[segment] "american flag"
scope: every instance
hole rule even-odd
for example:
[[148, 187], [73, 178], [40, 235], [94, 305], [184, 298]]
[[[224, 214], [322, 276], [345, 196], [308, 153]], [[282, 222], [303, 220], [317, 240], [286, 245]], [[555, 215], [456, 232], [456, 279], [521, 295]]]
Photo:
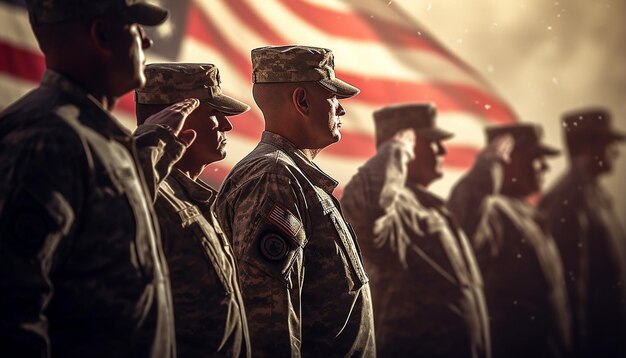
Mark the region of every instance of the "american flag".
[[[220, 70], [225, 92], [250, 104], [253, 110], [231, 119], [235, 129], [229, 133], [228, 155], [226, 159], [208, 167], [202, 177], [218, 187], [231, 167], [255, 146], [263, 129], [263, 117], [252, 99], [250, 52], [252, 48], [268, 45], [300, 44], [330, 48], [334, 51], [337, 76], [361, 89], [361, 94], [342, 103], [346, 109], [341, 141], [325, 149], [316, 160], [320, 167], [340, 182], [340, 187], [348, 182], [359, 166], [375, 153], [372, 112], [379, 107], [390, 104], [427, 101], [437, 104], [439, 113], [438, 122], [444, 128], [456, 134], [455, 138], [448, 142], [444, 178], [433, 185], [434, 191], [444, 196], [459, 177], [472, 163], [477, 151], [484, 144], [483, 127], [487, 124], [515, 122], [517, 118], [511, 109], [479, 74], [443, 46], [402, 7], [389, 0], [164, 0], [155, 2], [171, 10], [170, 19], [162, 26], [148, 30], [156, 44], [148, 53], [148, 62], [178, 61], [183, 62], [206, 62], [216, 64]], [[37, 85], [45, 68], [44, 61], [28, 23], [28, 17], [23, 0], [0, 0], [0, 110]], [[114, 114], [132, 129], [135, 125], [133, 96], [129, 94], [121, 99]]]

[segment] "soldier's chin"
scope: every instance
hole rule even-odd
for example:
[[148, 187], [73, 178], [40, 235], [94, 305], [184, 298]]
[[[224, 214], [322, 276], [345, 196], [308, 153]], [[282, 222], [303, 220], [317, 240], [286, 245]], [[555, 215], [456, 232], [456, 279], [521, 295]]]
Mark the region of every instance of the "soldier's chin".
[[217, 152], [219, 159], [220, 157], [219, 161], [220, 160], [224, 159], [227, 155], [227, 150], [225, 146], [220, 146], [222, 147], [218, 148], [218, 154]]
[[341, 132], [340, 132], [339, 128], [335, 128], [335, 130], [333, 132], [333, 136], [334, 142], [337, 142], [341, 140], [342, 136]]
[[142, 88], [144, 87], [147, 81], [147, 79], [144, 72], [146, 66], [140, 65], [138, 70], [134, 71], [136, 72], [134, 76], [134, 85], [133, 89]]

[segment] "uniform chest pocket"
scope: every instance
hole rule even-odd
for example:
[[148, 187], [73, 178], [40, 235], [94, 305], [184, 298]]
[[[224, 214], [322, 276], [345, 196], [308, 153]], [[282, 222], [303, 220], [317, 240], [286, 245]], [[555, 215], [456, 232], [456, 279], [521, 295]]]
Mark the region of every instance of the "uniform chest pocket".
[[213, 230], [195, 206], [191, 206], [180, 211], [181, 217], [185, 216], [188, 219], [183, 223], [192, 231], [194, 240], [197, 244], [210, 265], [215, 272], [226, 294], [229, 295], [233, 292], [229, 283], [230, 265], [223, 248], [221, 245], [222, 240], [218, 236], [217, 232]]
[[346, 255], [351, 267], [350, 268], [352, 272], [358, 280], [360, 284], [357, 288], [365, 284], [369, 281], [362, 262], [360, 250], [356, 240], [356, 236], [351, 228], [335, 209], [331, 211], [328, 215], [339, 237], [341, 245]]

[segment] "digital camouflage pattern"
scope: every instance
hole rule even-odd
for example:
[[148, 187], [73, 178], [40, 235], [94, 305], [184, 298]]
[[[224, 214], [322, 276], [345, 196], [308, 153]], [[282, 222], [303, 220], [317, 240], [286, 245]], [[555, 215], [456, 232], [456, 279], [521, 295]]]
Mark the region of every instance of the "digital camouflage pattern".
[[376, 343], [379, 357], [490, 357], [490, 334], [481, 276], [470, 245], [441, 199], [414, 184], [407, 182], [408, 163], [414, 158], [413, 150], [399, 140], [389, 140], [380, 146], [376, 155], [366, 162], [345, 188], [342, 201], [346, 216], [353, 224], [359, 237], [365, 263], [371, 282], [376, 328]]
[[349, 225], [344, 219], [338, 201], [331, 195], [338, 183], [325, 174], [298, 149], [282, 136], [266, 131], [257, 147], [236, 165], [224, 182], [216, 203], [216, 212], [225, 233], [232, 239], [241, 274], [240, 278], [247, 310], [253, 353], [257, 357], [374, 357], [375, 351], [373, 317], [368, 279], [363, 267], [356, 239]]
[[[75, 356], [108, 357], [115, 356], [170, 357], [175, 355], [172, 303], [166, 262], [163, 255], [148, 189], [133, 156], [135, 141], [123, 127], [91, 97], [59, 74], [48, 70], [44, 75], [41, 85], [0, 114], [0, 213], [0, 347], [6, 356]], [[153, 148], [162, 149], [153, 153], [155, 160], [166, 150], [161, 146], [175, 139], [168, 131], [143, 133], [140, 140], [146, 142], [152, 136]]]
[[168, 14], [167, 10], [142, 0], [25, 0], [31, 20], [35, 25], [46, 25], [91, 18], [109, 14], [122, 14], [127, 15], [129, 19], [141, 24], [152, 26], [160, 24], [166, 19]]
[[195, 98], [210, 105], [228, 115], [240, 114], [250, 109], [248, 105], [224, 94], [220, 86], [221, 82], [219, 70], [214, 64], [187, 63], [155, 63], [146, 66], [145, 73], [147, 81], [144, 87], [136, 90], [136, 102], [142, 104], [173, 104], [188, 98]]
[[493, 357], [560, 357], [571, 349], [571, 319], [561, 258], [554, 240], [548, 232], [544, 218], [525, 200], [499, 194], [503, 176], [500, 162], [480, 156], [469, 173], [460, 180], [453, 189], [448, 206], [457, 218], [473, 244], [477, 260], [483, 276], [486, 299], [490, 317], [492, 337]]
[[282, 83], [305, 82], [317, 82], [340, 98], [349, 98], [359, 93], [359, 89], [337, 78], [334, 71], [334, 56], [331, 50], [323, 48], [304, 46], [270, 46], [253, 49], [251, 53], [252, 67], [252, 83]]
[[251, 357], [251, 352], [245, 311], [240, 289], [234, 255], [227, 239], [220, 228], [212, 208], [213, 202], [217, 193], [201, 180], [194, 181], [176, 168], [161, 185], [155, 206], [159, 219], [163, 240], [164, 251], [169, 265], [176, 323], [177, 352], [179, 357]]

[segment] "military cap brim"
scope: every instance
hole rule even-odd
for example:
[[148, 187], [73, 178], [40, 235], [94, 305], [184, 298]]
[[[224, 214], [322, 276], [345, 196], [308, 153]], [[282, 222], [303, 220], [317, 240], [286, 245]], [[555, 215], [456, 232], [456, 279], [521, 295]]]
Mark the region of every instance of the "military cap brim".
[[440, 141], [450, 139], [455, 135], [452, 133], [437, 127], [432, 128], [426, 128], [414, 131], [418, 137], [424, 138], [428, 140], [435, 141]]
[[533, 156], [547, 156], [551, 157], [560, 155], [561, 151], [549, 145], [545, 144], [542, 140], [544, 135], [543, 133], [543, 129], [540, 125], [529, 123], [513, 123], [515, 124], [500, 125], [492, 126], [485, 128], [488, 143], [504, 135], [511, 135], [515, 142], [513, 151], [524, 151]]
[[138, 24], [149, 26], [156, 26], [162, 24], [168, 17], [169, 11], [156, 5], [144, 2], [139, 2], [124, 9], [124, 14], [132, 21]]
[[359, 89], [337, 78], [332, 79], [322, 79], [318, 82], [320, 85], [334, 94], [340, 99], [345, 99], [350, 98], [360, 93]]
[[560, 155], [561, 151], [555, 148], [542, 143], [533, 149], [534, 153], [534, 154], [538, 155], [547, 156], [551, 157]]
[[619, 132], [614, 130], [608, 135], [609, 139], [613, 141], [617, 141], [622, 142], [626, 140], [626, 134], [622, 132]]
[[202, 100], [216, 109], [225, 114], [231, 116], [238, 115], [247, 112], [250, 108], [248, 105], [236, 99], [223, 94], [209, 99]]

